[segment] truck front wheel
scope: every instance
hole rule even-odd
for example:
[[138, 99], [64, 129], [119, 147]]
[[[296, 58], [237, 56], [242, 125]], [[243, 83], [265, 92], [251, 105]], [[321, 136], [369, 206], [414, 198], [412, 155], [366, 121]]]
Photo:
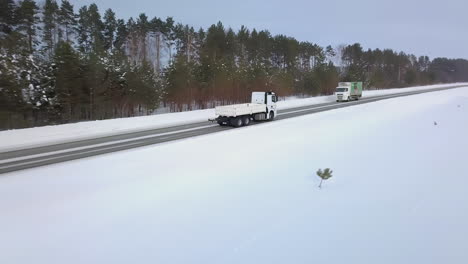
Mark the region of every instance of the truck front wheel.
[[273, 111], [270, 111], [269, 115], [269, 119], [267, 120], [272, 121], [273, 121], [275, 116]]

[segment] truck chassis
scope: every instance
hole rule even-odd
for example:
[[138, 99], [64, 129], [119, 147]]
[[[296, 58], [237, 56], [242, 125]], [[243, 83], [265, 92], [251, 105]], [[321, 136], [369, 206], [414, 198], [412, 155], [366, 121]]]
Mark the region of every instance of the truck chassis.
[[234, 117], [220, 116], [214, 119], [210, 119], [208, 120], [212, 122], [216, 122], [221, 126], [227, 126], [238, 127], [251, 125], [252, 121], [270, 121], [274, 120], [275, 116], [273, 111], [270, 111], [268, 117], [266, 112], [262, 113], [259, 113], [243, 115]]

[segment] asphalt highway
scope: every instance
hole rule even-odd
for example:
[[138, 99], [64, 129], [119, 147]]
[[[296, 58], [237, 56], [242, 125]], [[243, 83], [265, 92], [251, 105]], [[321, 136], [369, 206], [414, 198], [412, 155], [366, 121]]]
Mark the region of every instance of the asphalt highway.
[[[42, 166], [73, 160], [130, 149], [203, 135], [234, 129], [233, 127], [223, 126], [207, 121], [183, 125], [136, 132], [85, 140], [76, 141], [72, 142], [6, 152], [0, 152], [0, 174]], [[345, 102], [333, 102], [300, 107], [282, 110], [279, 110], [274, 122], [280, 120], [346, 107], [374, 102], [387, 99], [424, 93], [463, 87], [463, 84], [449, 87], [420, 91], [407, 92], [395, 94], [363, 98], [357, 101]], [[253, 122], [249, 125], [261, 125], [265, 122]]]

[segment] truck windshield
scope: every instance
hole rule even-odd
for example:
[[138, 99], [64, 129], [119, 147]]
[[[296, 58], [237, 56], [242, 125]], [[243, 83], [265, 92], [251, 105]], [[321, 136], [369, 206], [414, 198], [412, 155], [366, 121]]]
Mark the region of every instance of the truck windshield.
[[348, 88], [338, 88], [337, 87], [336, 92], [347, 92], [348, 90]]

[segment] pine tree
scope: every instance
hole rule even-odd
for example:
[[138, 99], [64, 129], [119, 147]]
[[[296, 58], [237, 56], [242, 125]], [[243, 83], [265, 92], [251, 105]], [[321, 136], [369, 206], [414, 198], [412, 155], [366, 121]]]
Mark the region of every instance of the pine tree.
[[101, 19], [101, 17], [98, 8], [96, 4], [91, 4], [88, 9], [88, 13], [87, 15], [89, 27], [90, 38], [92, 49], [93, 52], [99, 54], [103, 51], [104, 51], [104, 37], [103, 35], [104, 25]]
[[245, 67], [245, 66], [247, 63], [247, 47], [250, 35], [250, 33], [249, 31], [246, 27], [242, 25], [240, 30], [239, 30], [237, 34], [239, 43], [239, 48], [238, 53], [240, 64]]
[[44, 45], [43, 49], [46, 57], [52, 57], [54, 49], [57, 43], [58, 39], [58, 30], [57, 26], [58, 22], [58, 15], [59, 9], [56, 1], [52, 0], [46, 0], [44, 7], [42, 22], [43, 24], [43, 31], [42, 40]]
[[27, 50], [31, 55], [35, 50], [36, 45], [37, 47], [38, 42], [36, 38], [36, 31], [39, 27], [38, 26], [39, 17], [37, 12], [38, 8], [35, 1], [31, 0], [25, 0], [20, 2], [19, 7], [16, 11], [16, 15], [18, 19], [19, 31], [26, 36]]
[[178, 55], [182, 55], [185, 62], [189, 63], [194, 60], [195, 54], [195, 32], [193, 28], [187, 25], [177, 24], [174, 28], [175, 40], [176, 46], [176, 50]]
[[332, 175], [333, 171], [331, 169], [327, 168], [326, 169], [325, 168], [323, 172], [320, 168], [316, 173], [321, 179], [320, 183], [319, 188], [321, 188], [323, 180], [327, 180], [332, 177]]
[[3, 50], [0, 50], [0, 122], [0, 128], [14, 128], [15, 126], [13, 122], [15, 112], [20, 112], [24, 104], [24, 103], [21, 91], [21, 82], [18, 76], [21, 72], [21, 68], [17, 59], [19, 57], [15, 54], [11, 55], [7, 53], [3, 53]]
[[[129, 91], [129, 99], [131, 100], [133, 107], [136, 107], [139, 115], [148, 113], [157, 108], [162, 94], [162, 87], [159, 80], [157, 75], [151, 66], [148, 62], [143, 61], [140, 66], [136, 66], [132, 69], [127, 78]], [[129, 114], [134, 115], [134, 112]]]
[[326, 48], [325, 52], [326, 56], [326, 57], [329, 62], [333, 60], [333, 59], [336, 55], [336, 51], [330, 46], [332, 45], [328, 45]]
[[80, 119], [80, 110], [87, 101], [87, 96], [84, 92], [82, 87], [83, 87], [85, 79], [83, 78], [81, 64], [79, 56], [68, 42], [60, 42], [56, 50], [54, 58], [54, 63], [56, 64], [55, 77], [55, 98], [53, 106], [56, 115], [61, 115], [61, 122], [68, 122]]
[[204, 30], [202, 29], [204, 28], [199, 28], [195, 35], [195, 47], [196, 51], [195, 51], [197, 59], [197, 64], [199, 64], [201, 60], [201, 51], [203, 47], [205, 40], [206, 35]]
[[86, 53], [92, 52], [98, 54], [102, 53], [104, 50], [104, 38], [103, 33], [104, 25], [101, 19], [98, 8], [96, 4], [91, 4], [89, 7], [85, 6], [81, 7], [79, 11], [78, 20], [78, 26], [77, 31], [79, 48], [81, 52]]
[[111, 9], [107, 9], [105, 12], [104, 17], [104, 49], [107, 50], [113, 50], [114, 46], [114, 41], [115, 43], [116, 38], [117, 22], [115, 17], [115, 13]]
[[126, 42], [128, 35], [128, 31], [124, 20], [122, 19], [118, 19], [116, 25], [116, 32], [115, 39], [113, 44], [116, 49], [122, 52]]
[[169, 61], [172, 61], [172, 57], [173, 47], [175, 40], [174, 26], [175, 22], [172, 17], [167, 17], [163, 27], [163, 32], [162, 32], [164, 35], [166, 40], [166, 44], [169, 52]]
[[138, 37], [138, 42], [140, 46], [138, 57], [139, 57], [139, 61], [144, 62], [148, 62], [147, 57], [148, 59], [147, 53], [148, 55], [147, 48], [147, 37], [149, 29], [149, 25], [148, 18], [144, 13], [141, 13], [137, 19], [136, 25]]
[[14, 13], [16, 6], [15, 7], [15, 2], [12, 0], [3, 0], [1, 1], [0, 2], [0, 39], [3, 39], [5, 35], [9, 34], [13, 31], [14, 19]]
[[14, 128], [20, 125], [14, 120], [17, 120], [16, 116], [22, 109], [25, 104], [22, 95], [21, 77], [22, 69], [20, 61], [20, 53], [27, 49], [25, 36], [15, 29], [17, 25], [16, 14], [19, 14], [18, 7], [13, 0], [0, 1], [0, 129], [9, 128]]
[[91, 48], [90, 27], [89, 23], [90, 24], [88, 12], [88, 7], [86, 6], [82, 6], [79, 10], [77, 25], [78, 45], [80, 52], [84, 53], [88, 53]]
[[60, 7], [58, 21], [61, 26], [60, 35], [62, 35], [61, 39], [63, 39], [67, 42], [70, 43], [71, 41], [71, 37], [74, 35], [75, 29], [77, 25], [76, 16], [73, 9], [73, 5], [68, 1], [66, 0], [62, 0], [61, 6]]
[[17, 22], [18, 7], [13, 0], [4, 0], [0, 2], [0, 49], [4, 49], [5, 52], [18, 54], [22, 48], [26, 46], [23, 42], [24, 42], [24, 35], [19, 32], [17, 29], [18, 20]]

